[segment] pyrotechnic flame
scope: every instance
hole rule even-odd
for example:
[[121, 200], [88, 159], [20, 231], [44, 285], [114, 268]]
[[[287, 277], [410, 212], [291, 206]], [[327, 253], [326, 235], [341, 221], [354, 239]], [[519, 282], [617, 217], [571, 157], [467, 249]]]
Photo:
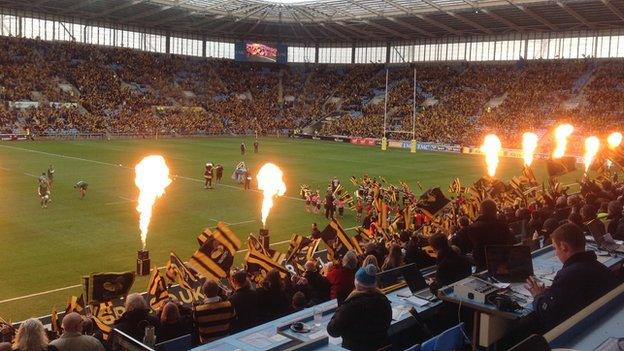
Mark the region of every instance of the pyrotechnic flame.
[[534, 133], [530, 132], [523, 133], [523, 153], [524, 163], [526, 167], [530, 167], [533, 161], [534, 153], [537, 147], [538, 140], [538, 136]]
[[584, 159], [585, 169], [585, 173], [587, 173], [594, 159], [597, 154], [600, 147], [600, 142], [598, 138], [594, 136], [591, 136], [585, 139], [585, 150]]
[[621, 143], [623, 138], [623, 135], [619, 132], [613, 132], [608, 136], [607, 141], [610, 149], [613, 150], [617, 148]]
[[574, 129], [573, 125], [567, 124], [563, 124], [558, 126], [555, 130], [556, 147], [552, 155], [553, 158], [557, 159], [563, 157], [565, 153], [567, 145], [567, 140], [569, 136], [573, 133]]
[[499, 161], [499, 154], [502, 147], [501, 143], [498, 137], [493, 134], [489, 134], [484, 138], [484, 142], [480, 149], [484, 153], [487, 167], [488, 175], [494, 178], [496, 171]]
[[263, 227], [266, 227], [266, 220], [273, 205], [273, 197], [278, 196], [282, 196], [286, 190], [286, 186], [283, 180], [283, 173], [279, 167], [271, 163], [265, 163], [257, 174], [258, 188], [263, 191], [263, 196], [262, 209], [261, 211]]
[[157, 198], [161, 197], [164, 193], [165, 189], [172, 181], [169, 177], [169, 170], [163, 157], [159, 155], [151, 155], [142, 159], [135, 167], [135, 184], [139, 189], [138, 205], [136, 209], [139, 213], [139, 225], [141, 233], [141, 239], [143, 246], [145, 250], [149, 224], [151, 219], [153, 206]]

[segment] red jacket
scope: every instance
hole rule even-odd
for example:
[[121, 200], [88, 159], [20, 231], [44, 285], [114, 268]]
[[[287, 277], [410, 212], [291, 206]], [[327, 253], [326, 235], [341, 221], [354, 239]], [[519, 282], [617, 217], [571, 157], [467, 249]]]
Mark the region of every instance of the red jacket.
[[337, 264], [328, 272], [326, 278], [330, 282], [331, 286], [330, 291], [330, 298], [332, 299], [340, 297], [345, 298], [354, 288], [355, 271], [348, 268], [342, 267], [342, 264]]

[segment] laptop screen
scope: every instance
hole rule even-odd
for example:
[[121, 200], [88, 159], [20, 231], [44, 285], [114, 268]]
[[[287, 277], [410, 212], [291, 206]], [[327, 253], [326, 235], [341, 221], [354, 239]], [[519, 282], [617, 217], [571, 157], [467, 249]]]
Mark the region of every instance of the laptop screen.
[[428, 287], [428, 286], [422, 274], [415, 264], [410, 264], [402, 267], [402, 274], [405, 281], [411, 293], [415, 293], [424, 289]]
[[496, 245], [498, 246], [486, 246], [485, 252], [486, 254], [486, 261], [489, 275], [502, 282], [524, 282], [529, 276], [533, 275], [533, 266], [530, 248], [526, 246]]

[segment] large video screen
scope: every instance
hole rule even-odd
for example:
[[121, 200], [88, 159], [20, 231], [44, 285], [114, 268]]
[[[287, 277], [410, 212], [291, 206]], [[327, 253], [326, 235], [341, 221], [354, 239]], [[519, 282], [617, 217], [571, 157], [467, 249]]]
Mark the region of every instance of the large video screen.
[[248, 61], [271, 62], [276, 62], [277, 56], [277, 48], [265, 44], [257, 43], [246, 43], [245, 51]]

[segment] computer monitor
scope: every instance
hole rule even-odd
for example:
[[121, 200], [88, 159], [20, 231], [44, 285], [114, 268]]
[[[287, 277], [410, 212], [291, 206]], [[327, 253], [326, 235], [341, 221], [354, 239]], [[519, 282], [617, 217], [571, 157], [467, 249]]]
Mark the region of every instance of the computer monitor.
[[589, 231], [598, 245], [602, 245], [605, 241], [604, 237], [606, 234], [606, 230], [605, 226], [603, 222], [597, 219], [593, 219], [585, 224]]
[[416, 293], [428, 287], [428, 286], [422, 274], [415, 264], [411, 264], [400, 267], [401, 272], [404, 279], [409, 289], [412, 293]]
[[393, 285], [398, 283], [401, 279], [402, 273], [402, 267], [395, 268], [384, 271], [377, 273], [376, 277], [377, 281], [378, 288], [385, 288]]
[[495, 245], [493, 246], [486, 246], [485, 252], [486, 254], [486, 261], [488, 269], [488, 274], [499, 281], [504, 282], [525, 282], [533, 273], [533, 267], [530, 246]]

